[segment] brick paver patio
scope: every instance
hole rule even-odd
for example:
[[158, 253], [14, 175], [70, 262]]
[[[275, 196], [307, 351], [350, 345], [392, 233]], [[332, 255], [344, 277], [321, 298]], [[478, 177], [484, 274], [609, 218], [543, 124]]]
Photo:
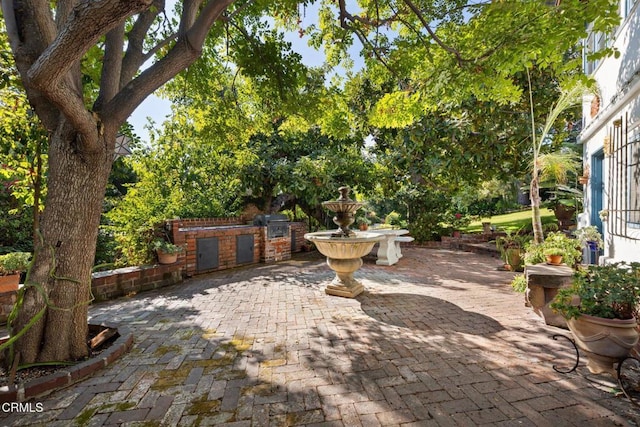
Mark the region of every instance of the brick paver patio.
[[583, 366], [575, 373], [565, 375], [554, 372], [552, 364], [570, 365], [573, 351], [566, 341], [553, 341], [551, 334], [564, 331], [545, 326], [510, 288], [511, 273], [496, 270], [498, 259], [470, 253], [409, 247], [398, 264], [390, 267], [376, 265], [369, 259], [357, 274], [368, 290], [354, 300], [324, 295], [324, 285], [333, 275], [318, 254], [306, 254], [278, 264], [260, 265], [198, 277], [173, 287], [90, 307], [91, 323], [105, 321], [126, 324], [136, 335], [133, 350], [94, 377], [40, 399], [44, 409], [41, 413], [0, 414], [1, 425], [91, 426], [110, 425], [151, 426], [466, 426], [484, 425], [589, 426], [638, 425], [640, 410], [615, 393], [611, 377], [589, 375]]

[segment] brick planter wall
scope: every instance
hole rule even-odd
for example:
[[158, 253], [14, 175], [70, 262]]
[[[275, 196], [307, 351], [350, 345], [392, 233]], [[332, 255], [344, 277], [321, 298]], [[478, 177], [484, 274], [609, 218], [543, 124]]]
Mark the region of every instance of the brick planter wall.
[[[92, 276], [91, 290], [96, 302], [109, 300], [143, 291], [159, 288], [181, 282], [183, 278], [183, 266], [178, 263], [168, 265], [156, 265], [129, 267], [95, 273]], [[16, 300], [17, 291], [0, 293], [0, 324], [5, 324]]]
[[96, 301], [102, 301], [128, 295], [139, 292], [158, 288], [174, 284], [182, 281], [183, 271], [183, 266], [179, 263], [167, 265], [159, 265], [129, 267], [102, 272], [94, 273], [92, 280], [92, 291]]

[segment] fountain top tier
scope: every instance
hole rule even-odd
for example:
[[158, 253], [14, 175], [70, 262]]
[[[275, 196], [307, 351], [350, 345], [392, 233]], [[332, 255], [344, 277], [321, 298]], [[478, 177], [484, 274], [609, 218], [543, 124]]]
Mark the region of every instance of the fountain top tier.
[[354, 213], [365, 204], [364, 203], [355, 201], [349, 198], [350, 188], [345, 186], [339, 188], [340, 196], [336, 201], [326, 201], [322, 203], [323, 207], [336, 213], [333, 219], [334, 223], [339, 226], [338, 232], [333, 234], [333, 237], [350, 237], [355, 233], [348, 228], [354, 221]]
[[339, 213], [355, 213], [358, 209], [364, 205], [364, 203], [358, 202], [351, 199], [349, 197], [350, 188], [345, 186], [339, 188], [340, 196], [337, 200], [333, 201], [328, 201], [322, 202], [322, 206], [334, 212]]

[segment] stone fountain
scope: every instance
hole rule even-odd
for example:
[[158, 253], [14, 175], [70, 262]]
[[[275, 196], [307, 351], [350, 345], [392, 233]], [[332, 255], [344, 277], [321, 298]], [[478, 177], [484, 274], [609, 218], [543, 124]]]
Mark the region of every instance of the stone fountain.
[[340, 228], [333, 231], [307, 233], [304, 237], [315, 244], [319, 252], [327, 257], [327, 265], [336, 272], [336, 276], [331, 283], [326, 286], [325, 293], [332, 295], [353, 298], [363, 292], [364, 286], [352, 276], [363, 264], [362, 257], [370, 252], [376, 242], [381, 240], [385, 237], [377, 233], [358, 232], [348, 229], [355, 219], [354, 214], [364, 203], [357, 202], [349, 198], [350, 187], [339, 187], [340, 197], [334, 201], [323, 202], [322, 206], [336, 213], [332, 221]]

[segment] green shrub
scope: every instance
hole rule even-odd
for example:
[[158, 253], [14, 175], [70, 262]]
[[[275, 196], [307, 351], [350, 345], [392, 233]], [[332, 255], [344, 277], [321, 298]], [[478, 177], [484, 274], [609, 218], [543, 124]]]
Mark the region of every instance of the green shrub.
[[562, 252], [563, 260], [568, 266], [575, 266], [581, 260], [582, 252], [578, 241], [567, 236], [561, 232], [553, 232], [548, 234], [543, 243], [537, 244], [533, 241], [527, 244], [525, 248], [525, 263], [530, 265], [546, 262], [545, 250], [552, 248], [557, 248]]
[[436, 212], [423, 212], [415, 216], [408, 225], [408, 228], [412, 237], [418, 242], [436, 241], [440, 240], [440, 236], [444, 234], [451, 234], [447, 232], [445, 227], [441, 226], [442, 222], [442, 215]]
[[393, 226], [400, 226], [401, 222], [401, 214], [395, 211], [393, 211], [386, 215], [385, 220], [385, 224], [386, 224]]
[[516, 275], [515, 275], [511, 283], [512, 288], [517, 292], [522, 293], [526, 292], [527, 286], [527, 280], [525, 275], [523, 274], [518, 274]]
[[583, 314], [612, 319], [629, 319], [637, 316], [638, 306], [640, 302], [640, 263], [616, 263], [602, 266], [592, 265], [581, 267], [575, 272], [571, 287], [560, 289], [551, 304], [552, 309], [559, 312], [566, 318], [575, 318]]

